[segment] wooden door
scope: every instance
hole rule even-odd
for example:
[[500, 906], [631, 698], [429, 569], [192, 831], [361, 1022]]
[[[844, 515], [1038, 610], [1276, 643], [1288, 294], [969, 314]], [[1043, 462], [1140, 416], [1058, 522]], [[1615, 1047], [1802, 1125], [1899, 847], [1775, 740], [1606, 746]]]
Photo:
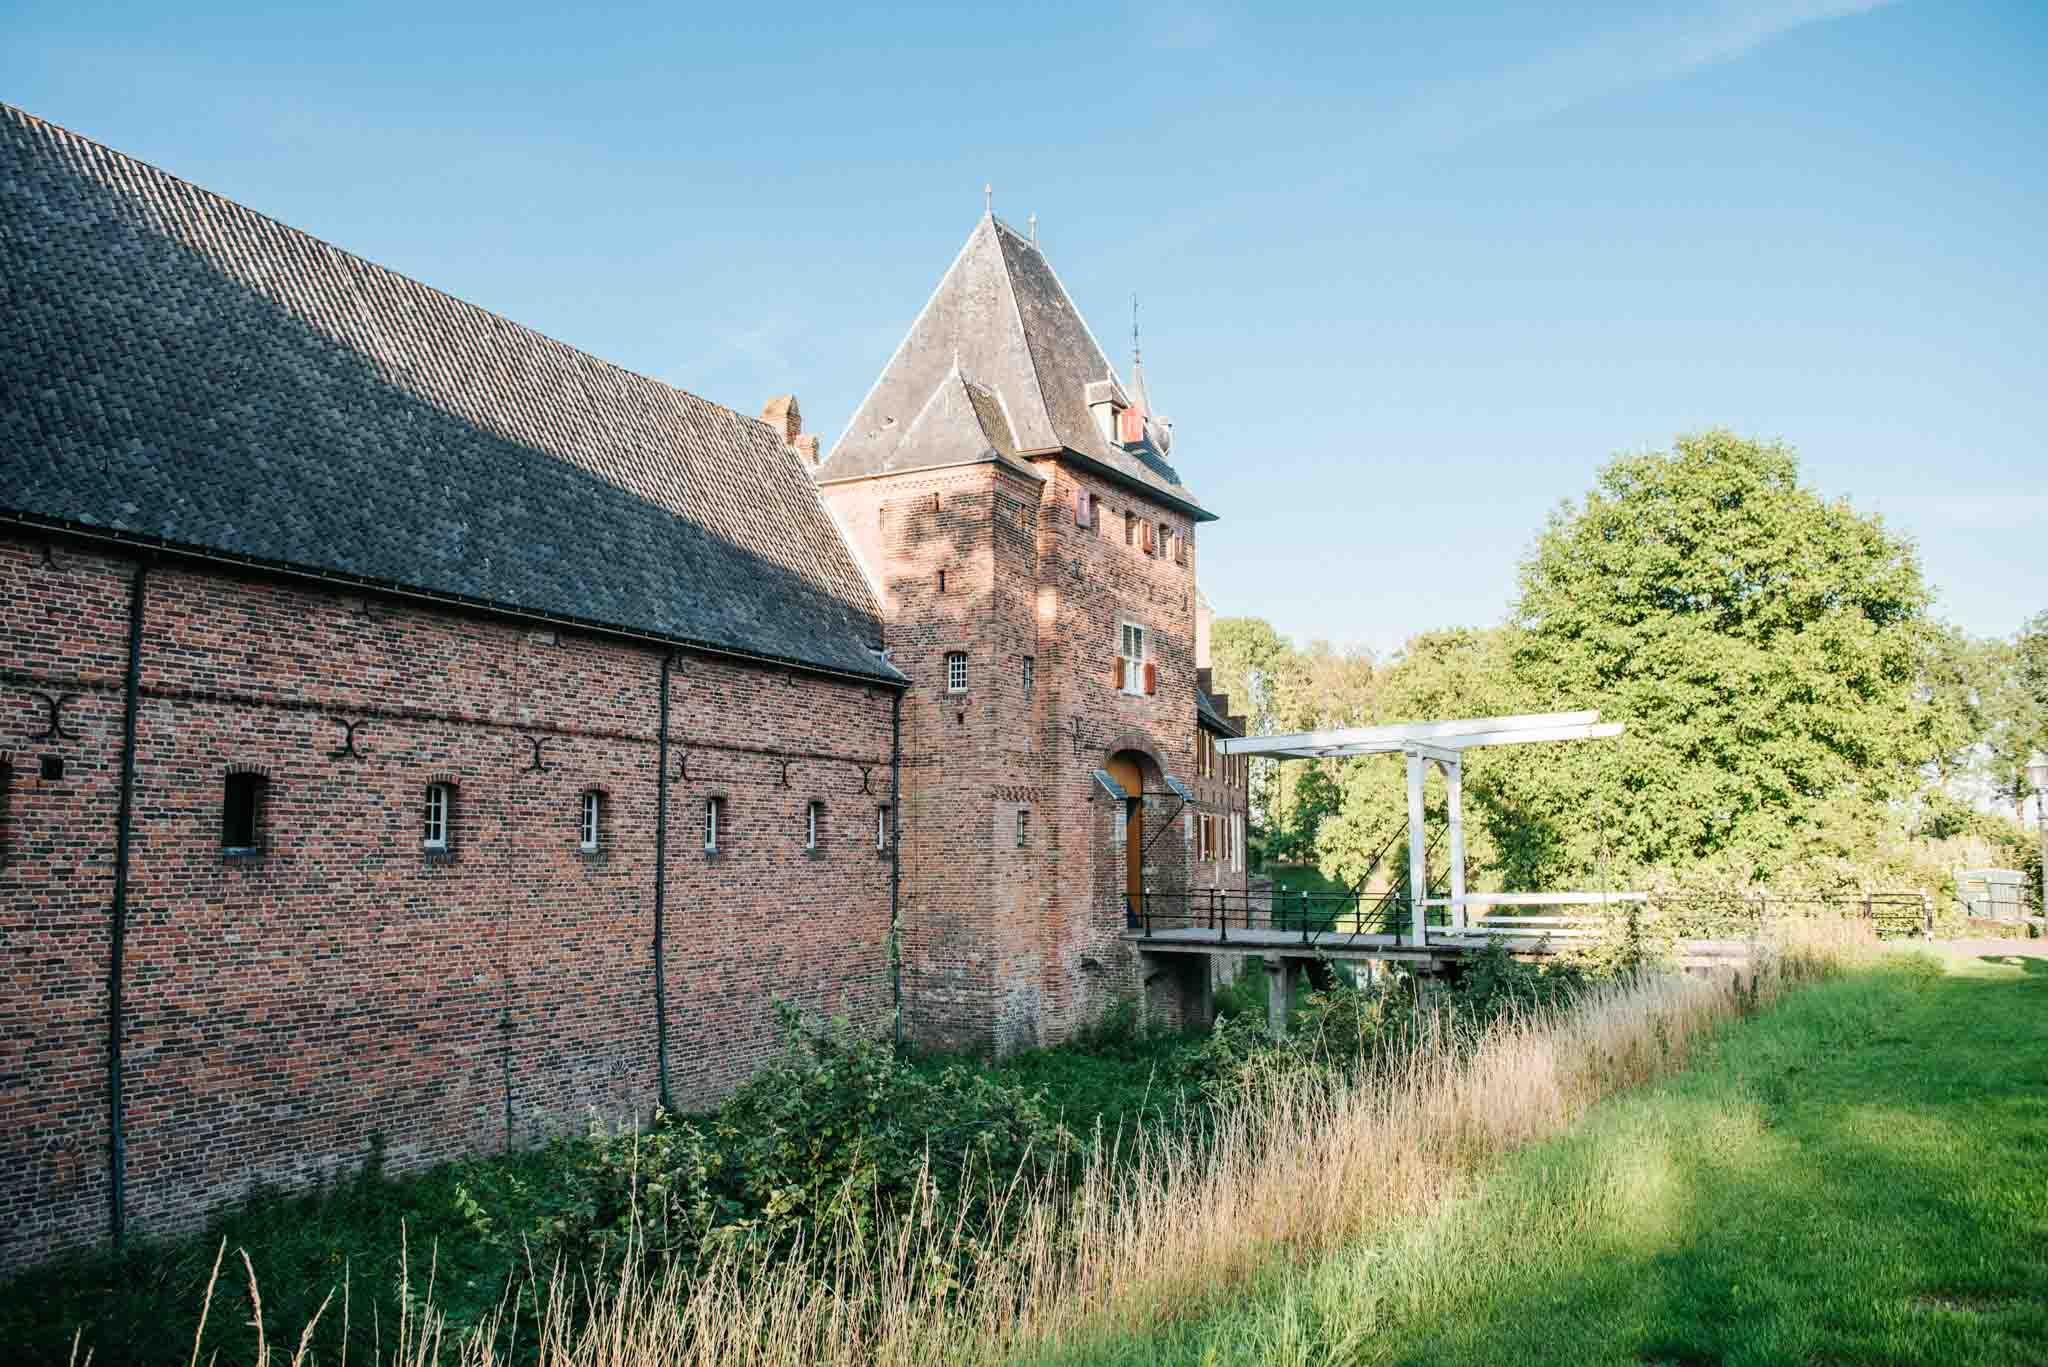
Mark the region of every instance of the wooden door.
[[1122, 752], [1110, 758], [1104, 768], [1127, 795], [1125, 832], [1126, 889], [1131, 913], [1135, 915], [1142, 911], [1144, 894], [1143, 877], [1144, 826], [1142, 794], [1143, 786], [1142, 769], [1134, 756]]

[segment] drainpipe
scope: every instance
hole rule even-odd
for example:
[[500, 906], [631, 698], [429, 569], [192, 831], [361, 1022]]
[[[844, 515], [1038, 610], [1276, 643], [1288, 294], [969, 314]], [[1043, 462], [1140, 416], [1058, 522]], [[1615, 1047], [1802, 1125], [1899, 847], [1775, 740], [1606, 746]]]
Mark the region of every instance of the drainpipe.
[[900, 918], [901, 869], [900, 864], [900, 819], [901, 715], [903, 694], [899, 688], [892, 695], [892, 738], [890, 784], [890, 948], [895, 1047], [900, 1052], [903, 1046], [902, 961]]
[[669, 796], [669, 738], [670, 684], [673, 650], [664, 652], [661, 660], [659, 710], [657, 808], [655, 831], [655, 883], [653, 909], [654, 994], [657, 1015], [656, 1030], [659, 1105], [666, 1111], [674, 1111], [669, 1087], [665, 980], [664, 925], [665, 893], [665, 866]]
[[108, 986], [108, 1091], [110, 1126], [110, 1234], [115, 1252], [123, 1250], [125, 1233], [125, 1140], [122, 1062], [123, 1026], [122, 996], [128, 878], [131, 844], [138, 708], [147, 561], [137, 561], [131, 583], [121, 769], [117, 817], [117, 835], [110, 929], [110, 952]]

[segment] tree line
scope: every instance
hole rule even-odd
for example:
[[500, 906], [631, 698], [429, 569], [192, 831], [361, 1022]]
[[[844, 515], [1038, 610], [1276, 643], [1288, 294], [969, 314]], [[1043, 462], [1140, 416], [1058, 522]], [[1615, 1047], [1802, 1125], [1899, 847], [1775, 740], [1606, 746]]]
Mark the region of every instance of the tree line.
[[[1914, 544], [1873, 516], [1803, 485], [1794, 451], [1716, 430], [1679, 438], [1669, 451], [1618, 456], [1600, 469], [1589, 492], [1552, 513], [1521, 563], [1516, 595], [1501, 626], [1423, 632], [1388, 659], [1318, 641], [1297, 646], [1260, 618], [1219, 618], [1210, 631], [1215, 678], [1261, 734], [1405, 721], [1594, 708], [1628, 728], [1619, 740], [1478, 750], [1466, 755], [1465, 800], [1474, 889], [1530, 890], [1687, 884], [1838, 889], [1943, 885], [1953, 867], [1986, 862], [2038, 869], [2039, 854], [2010, 812], [2026, 794], [2025, 758], [2048, 745], [2048, 610], [2005, 639], [1973, 639], [1938, 618]], [[1255, 851], [1270, 861], [1310, 863], [1348, 886], [1383, 886], [1406, 867], [1404, 778], [1398, 755], [1331, 761], [1255, 762], [1251, 778]]]

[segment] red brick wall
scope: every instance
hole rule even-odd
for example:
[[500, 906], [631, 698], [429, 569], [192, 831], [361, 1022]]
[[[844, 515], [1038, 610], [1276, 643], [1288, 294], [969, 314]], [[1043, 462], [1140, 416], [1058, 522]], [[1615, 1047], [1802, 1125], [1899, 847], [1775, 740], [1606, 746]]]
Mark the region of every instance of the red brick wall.
[[[656, 1099], [652, 900], [660, 656], [650, 647], [163, 564], [148, 573], [124, 994], [128, 1213], [136, 1235], [184, 1231], [258, 1181], [292, 1187], [361, 1161], [375, 1132], [398, 1171], [607, 1119], [647, 1114]], [[880, 1031], [889, 1023], [888, 862], [874, 852], [874, 810], [888, 789], [889, 690], [707, 657], [679, 656], [671, 679], [671, 792], [665, 934], [671, 1093], [683, 1107], [715, 1101], [774, 1050], [776, 997]], [[0, 990], [0, 1266], [104, 1235], [108, 1211], [106, 981], [131, 563], [82, 550], [0, 541], [0, 747], [11, 759], [0, 918], [11, 971]], [[224, 774], [237, 765], [267, 774], [262, 858], [225, 859], [219, 845]], [[424, 786], [438, 777], [456, 785], [453, 861], [431, 863], [420, 848]], [[603, 853], [578, 852], [579, 795], [589, 787], [607, 794]], [[701, 801], [716, 792], [727, 802], [720, 855], [703, 852]], [[63, 710], [68, 737], [47, 739], [40, 692], [78, 694]], [[820, 851], [803, 850], [805, 803], [826, 802]], [[356, 756], [340, 756], [344, 718], [356, 721]], [[43, 755], [64, 760], [62, 780], [40, 778]], [[831, 755], [784, 762], [761, 748]]]
[[[1154, 758], [1147, 787], [1160, 788], [1158, 769], [1195, 781], [1194, 536], [1188, 520], [1118, 486], [1046, 459], [1036, 483], [992, 463], [828, 485], [824, 491], [883, 593], [891, 658], [914, 682], [905, 704], [904, 950], [906, 1027], [925, 1044], [1003, 1051], [1056, 1042], [1143, 988], [1139, 961], [1123, 937], [1125, 854], [1114, 811], [1091, 777], [1116, 750], [1135, 749]], [[1192, 875], [1188, 822], [1175, 800], [1148, 800], [1148, 884], [1182, 890]], [[1149, 697], [1118, 693], [1111, 674], [1124, 619], [1153, 631], [1158, 691]], [[1185, 563], [1123, 543], [1126, 510], [1153, 524], [1166, 520], [1187, 540]], [[968, 654], [970, 688], [965, 696], [947, 693], [944, 656], [953, 649]], [[1073, 524], [1076, 487], [1100, 498], [1100, 530]], [[1200, 795], [1218, 811], [1244, 796], [1217, 782]], [[1243, 875], [1212, 868], [1204, 885], [1242, 886]], [[1018, 809], [1030, 809], [1030, 843], [1015, 847]], [[1023, 692], [1020, 660], [1034, 659], [1035, 685]]]

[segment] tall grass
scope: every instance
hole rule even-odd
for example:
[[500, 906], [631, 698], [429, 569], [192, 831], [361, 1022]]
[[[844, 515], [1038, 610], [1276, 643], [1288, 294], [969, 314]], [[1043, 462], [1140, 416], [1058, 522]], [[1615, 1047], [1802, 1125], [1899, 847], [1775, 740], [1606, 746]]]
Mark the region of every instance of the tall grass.
[[1472, 1040], [1424, 1002], [1414, 1046], [1345, 1079], [1318, 1072], [1252, 1076], [1200, 1126], [1137, 1135], [1122, 1151], [1096, 1149], [1082, 1170], [982, 1192], [996, 1217], [970, 1225], [927, 1184], [906, 1215], [774, 1256], [730, 1251], [650, 1276], [632, 1256], [613, 1269], [529, 1268], [519, 1305], [537, 1307], [522, 1325], [513, 1306], [459, 1339], [445, 1334], [428, 1290], [404, 1298], [404, 1322], [392, 1327], [390, 1362], [488, 1367], [537, 1361], [547, 1367], [720, 1367], [731, 1364], [988, 1362], [1085, 1346], [1207, 1311], [1277, 1265], [1309, 1261], [1438, 1206], [1476, 1169], [1509, 1150], [1562, 1130], [1597, 1099], [1680, 1067], [1699, 1041], [1803, 980], [1828, 975], [1875, 945], [1854, 923], [1789, 923], [1744, 975], [1714, 979], [1645, 974], [1589, 989], [1563, 1007], [1513, 1013]]

